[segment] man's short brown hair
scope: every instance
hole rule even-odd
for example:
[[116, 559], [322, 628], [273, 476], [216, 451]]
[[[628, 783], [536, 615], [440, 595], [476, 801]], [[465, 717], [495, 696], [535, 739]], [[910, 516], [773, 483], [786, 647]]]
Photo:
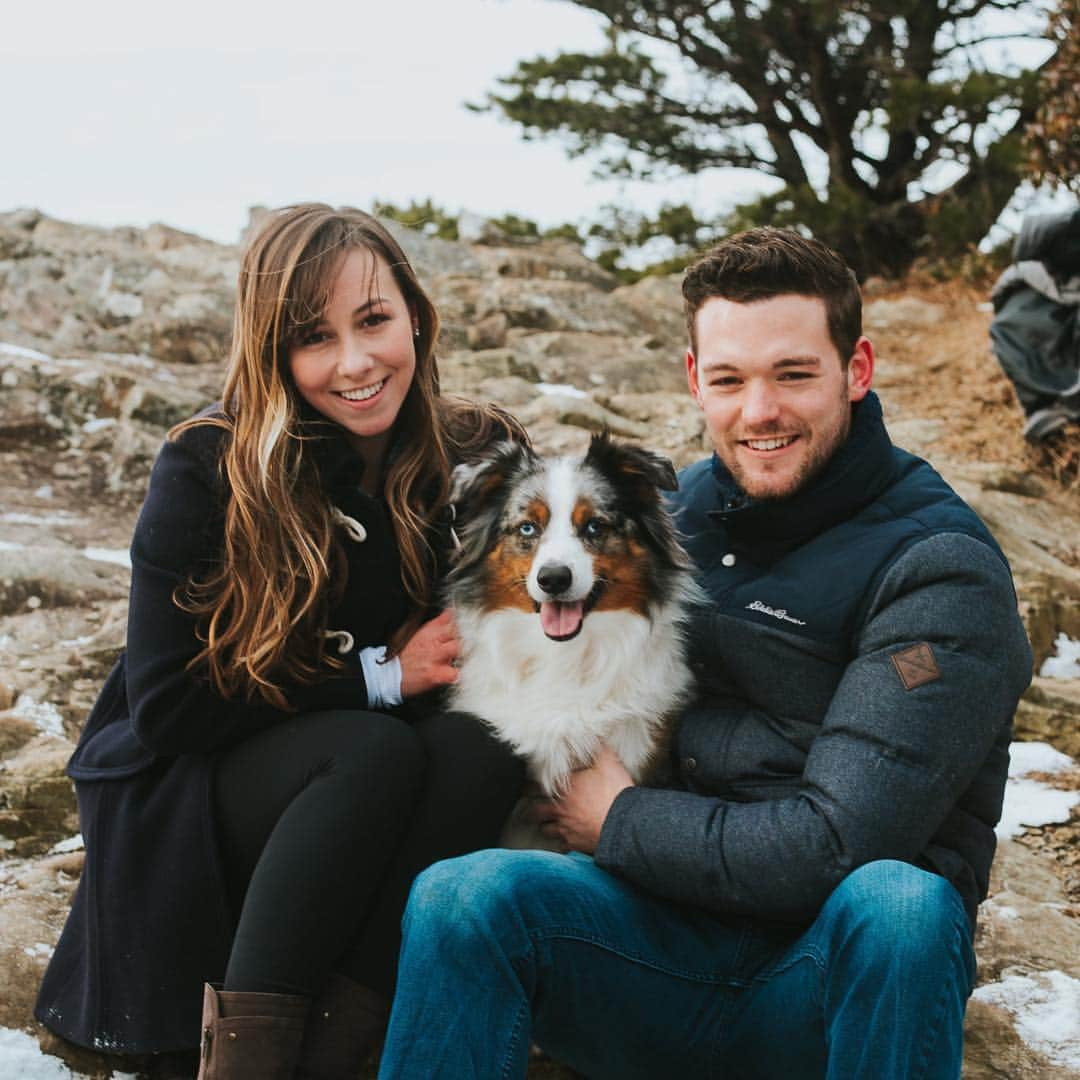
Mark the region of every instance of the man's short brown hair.
[[809, 239], [792, 229], [762, 227], [726, 237], [687, 269], [682, 285], [684, 307], [691, 350], [697, 356], [696, 315], [707, 299], [718, 297], [738, 303], [747, 303], [792, 294], [820, 298], [825, 304], [829, 334], [840, 355], [842, 364], [846, 367], [862, 331], [861, 295], [854, 272], [835, 251], [818, 241]]

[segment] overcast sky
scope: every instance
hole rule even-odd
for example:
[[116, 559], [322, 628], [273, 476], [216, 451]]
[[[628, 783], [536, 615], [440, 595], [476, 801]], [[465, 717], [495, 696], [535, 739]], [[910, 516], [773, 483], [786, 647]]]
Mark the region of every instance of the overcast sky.
[[429, 197], [440, 206], [492, 215], [514, 212], [548, 225], [591, 219], [606, 202], [653, 212], [662, 201], [692, 203], [701, 215], [717, 215], [770, 186], [768, 179], [746, 171], [720, 170], [678, 182], [646, 184], [596, 181], [587, 160], [569, 160], [556, 140], [523, 142], [515, 125], [465, 110], [521, 59], [565, 49], [592, 49], [602, 42], [599, 19], [569, 3], [541, 0], [192, 0], [166, 5], [143, 0], [11, 0], [0, 15], [0, 210], [33, 205], [52, 215], [84, 223], [145, 225], [158, 220], [227, 242], [236, 241], [252, 204], [275, 205], [312, 199], [369, 208], [376, 198], [402, 204]]
[[760, 176], [732, 171], [677, 184], [647, 185], [595, 181], [586, 161], [570, 161], [555, 141], [523, 142], [511, 123], [465, 110], [464, 101], [477, 101], [520, 59], [568, 48], [589, 49], [602, 42], [598, 19], [570, 4], [541, 0], [234, 0], [184, 0], [175, 6], [131, 0], [41, 0], [8, 4], [0, 17], [0, 115], [3, 119], [0, 209], [34, 205], [55, 216], [87, 223], [143, 225], [158, 220], [226, 241], [236, 240], [252, 204], [276, 205], [310, 199], [369, 207], [375, 198], [400, 203], [431, 197], [438, 205], [493, 215], [512, 211], [550, 225], [589, 218], [605, 203], [618, 202], [652, 210], [662, 201], [691, 201], [704, 212], [717, 213], [764, 187]]

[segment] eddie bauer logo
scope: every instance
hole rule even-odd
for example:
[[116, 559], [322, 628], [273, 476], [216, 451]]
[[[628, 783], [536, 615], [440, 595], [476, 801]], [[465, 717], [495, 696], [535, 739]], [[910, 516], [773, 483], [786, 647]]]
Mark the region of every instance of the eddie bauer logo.
[[757, 611], [794, 624], [802, 626], [806, 625], [805, 621], [793, 617], [788, 614], [786, 609], [775, 609], [756, 600], [746, 606], [747, 610]]

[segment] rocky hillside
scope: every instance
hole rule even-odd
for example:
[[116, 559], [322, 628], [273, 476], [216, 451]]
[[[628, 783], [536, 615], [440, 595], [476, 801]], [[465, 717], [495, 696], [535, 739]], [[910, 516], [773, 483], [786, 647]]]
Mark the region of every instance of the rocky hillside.
[[[90, 704], [123, 643], [128, 579], [126, 550], [151, 463], [167, 427], [218, 396], [238, 251], [166, 228], [100, 230], [63, 223], [28, 210], [0, 216], [0, 1027], [29, 1031], [83, 1075], [104, 1078], [134, 1066], [67, 1048], [33, 1024], [30, 1013], [35, 987], [60, 927], [81, 866], [74, 801], [62, 768]], [[543, 450], [579, 450], [600, 427], [645, 442], [683, 465], [705, 453], [702, 422], [685, 391], [682, 361], [684, 335], [677, 279], [649, 279], [625, 288], [569, 246], [447, 243], [404, 232], [401, 238], [444, 318], [440, 355], [445, 389], [498, 401], [519, 415]], [[879, 355], [877, 384], [895, 442], [930, 458], [986, 520], [1012, 561], [1022, 608], [1040, 665], [1060, 632], [1080, 639], [1080, 491], [1068, 465], [1078, 432], [1075, 426], [1055, 450], [1032, 450], [1020, 439], [1021, 411], [988, 350], [986, 296], [961, 284], [913, 283], [903, 289], [870, 284], [865, 318]], [[1080, 995], [1080, 815], [1066, 793], [1062, 821], [1003, 839], [978, 941], [982, 991], [969, 1009], [966, 1078], [1080, 1076], [1080, 1029], [1062, 1047], [1041, 1037], [997, 988], [1023, 984], [1036, 999]], [[1036, 678], [1017, 717], [1018, 738], [1045, 741], [1075, 760], [1038, 778], [1064, 793], [1080, 791], [1080, 680]], [[570, 1075], [538, 1060], [534, 1075]]]

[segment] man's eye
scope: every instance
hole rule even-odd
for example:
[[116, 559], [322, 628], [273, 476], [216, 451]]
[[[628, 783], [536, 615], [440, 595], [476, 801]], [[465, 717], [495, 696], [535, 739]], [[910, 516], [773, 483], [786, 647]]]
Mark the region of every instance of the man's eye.
[[536, 524], [532, 522], [527, 521], [519, 524], [517, 531], [520, 536], [524, 538], [533, 538], [538, 535], [539, 530]]

